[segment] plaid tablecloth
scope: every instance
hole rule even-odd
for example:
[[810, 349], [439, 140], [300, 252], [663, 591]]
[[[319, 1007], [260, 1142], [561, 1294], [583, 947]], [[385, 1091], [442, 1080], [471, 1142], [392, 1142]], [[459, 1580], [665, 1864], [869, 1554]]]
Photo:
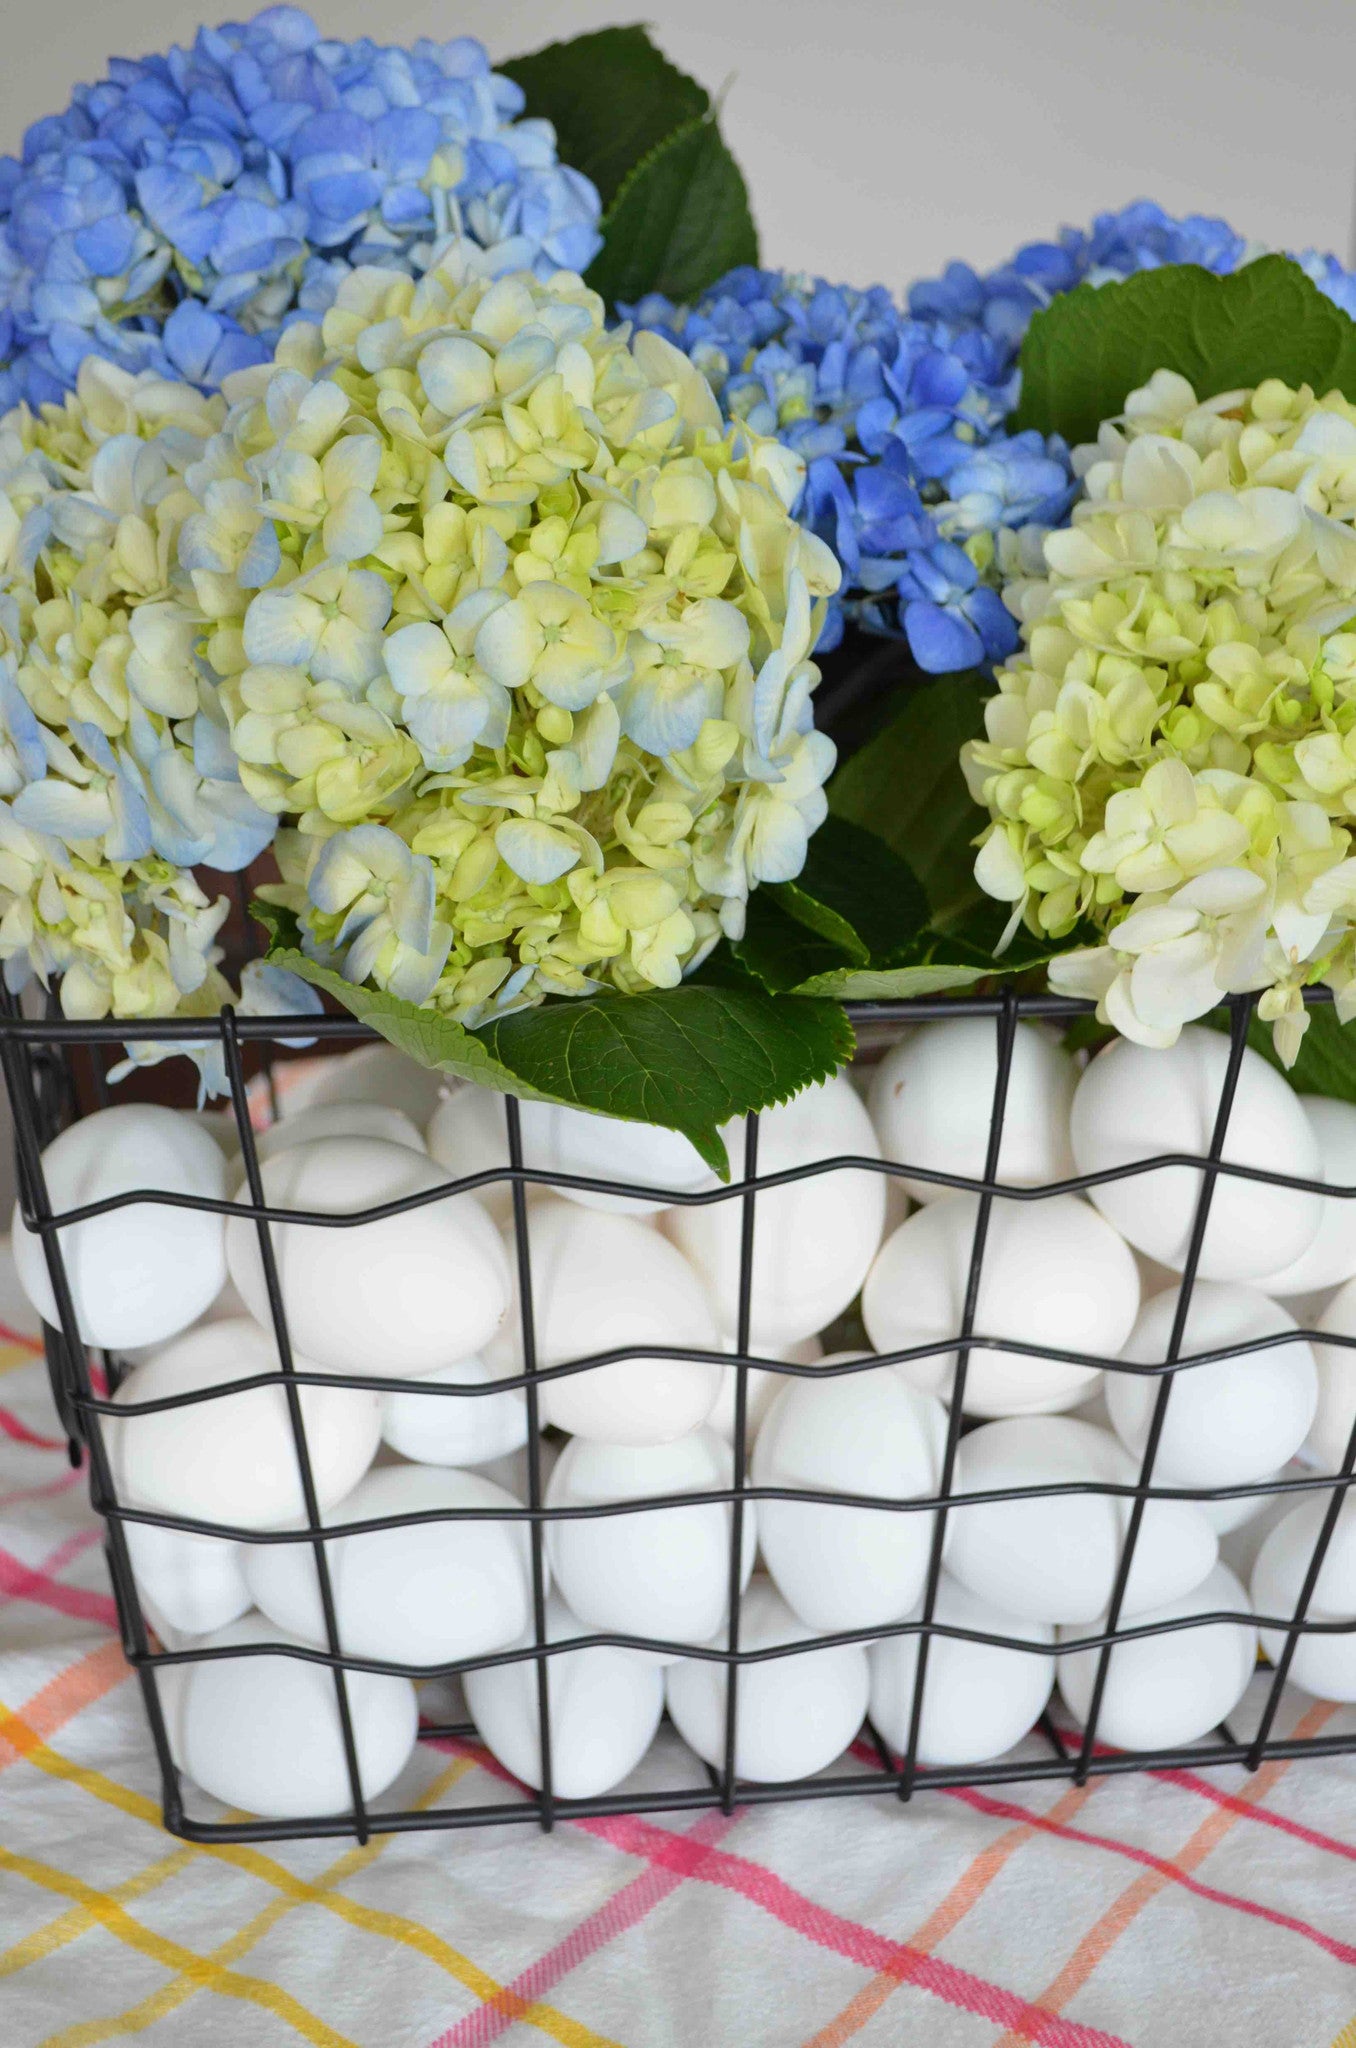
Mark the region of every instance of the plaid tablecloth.
[[[193, 1847], [159, 1829], [157, 1783], [135, 1683], [121, 1656], [96, 1524], [57, 1433], [46, 1381], [0, 1266], [0, 1513], [0, 2048], [77, 2048], [139, 2035], [168, 2048], [473, 2048], [550, 2041], [569, 2048], [1013, 2048], [1023, 2042], [1073, 2048], [1356, 2048], [1356, 1759], [1097, 1780], [1082, 1790], [1049, 1783], [921, 1796], [907, 1809], [877, 1798], [692, 1816], [565, 1823], [551, 1839], [509, 1828], [377, 1839], [367, 1846]], [[432, 1802], [485, 1796], [486, 1755], [467, 1746], [420, 1749], [400, 1787]], [[1337, 1729], [1344, 1711], [1296, 1698], [1284, 1726]]]

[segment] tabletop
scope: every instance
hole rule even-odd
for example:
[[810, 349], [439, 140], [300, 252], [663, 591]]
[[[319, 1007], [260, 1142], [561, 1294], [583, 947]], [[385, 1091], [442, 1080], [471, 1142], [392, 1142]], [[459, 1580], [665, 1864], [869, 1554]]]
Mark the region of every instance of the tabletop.
[[[908, 1807], [878, 1797], [664, 1817], [567, 1820], [549, 1837], [513, 1827], [262, 1847], [180, 1843], [159, 1827], [158, 1779], [136, 1684], [121, 1654], [98, 1527], [61, 1439], [28, 1312], [0, 1258], [0, 1570], [0, 2040], [5, 2048], [79, 2048], [135, 2036], [169, 2048], [459, 2048], [553, 2042], [572, 2048], [1017, 2048], [1243, 2048], [1356, 2048], [1356, 1758], [1101, 1777], [1080, 1788], [1048, 1782], [920, 1794]], [[396, 1789], [403, 1803], [475, 1801], [499, 1766], [478, 1746], [423, 1743]], [[1292, 1695], [1277, 1732], [1331, 1733], [1356, 1726], [1356, 1712]]]

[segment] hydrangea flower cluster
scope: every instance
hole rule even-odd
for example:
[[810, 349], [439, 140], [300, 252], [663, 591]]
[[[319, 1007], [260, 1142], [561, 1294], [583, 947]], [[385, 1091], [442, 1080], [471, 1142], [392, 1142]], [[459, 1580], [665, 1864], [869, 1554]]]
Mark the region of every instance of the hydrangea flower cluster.
[[61, 398], [88, 353], [214, 389], [232, 370], [269, 359], [280, 327], [298, 309], [316, 316], [354, 265], [381, 264], [416, 273], [452, 238], [470, 241], [487, 270], [584, 268], [600, 246], [598, 193], [587, 178], [558, 162], [551, 124], [521, 117], [524, 97], [473, 38], [416, 42], [408, 49], [327, 39], [298, 7], [274, 5], [248, 23], [201, 29], [190, 49], [112, 64], [103, 82], [77, 88], [70, 108], [29, 128], [20, 160], [0, 159], [0, 407]]
[[[1014, 536], [1064, 519], [1076, 489], [1062, 442], [1004, 430], [1018, 395], [1017, 354], [1034, 311], [1083, 281], [1103, 282], [1162, 264], [1191, 262], [1225, 273], [1259, 252], [1220, 220], [1197, 215], [1178, 221], [1144, 200], [1048, 242], [1031, 243], [987, 276], [960, 262], [909, 289], [905, 314], [882, 286], [860, 291], [789, 273], [736, 269], [690, 308], [653, 295], [631, 309], [638, 324], [655, 329], [690, 353], [730, 413], [799, 450], [807, 461], [806, 492], [797, 513], [837, 551], [844, 568], [844, 595], [827, 615], [821, 650], [837, 645], [845, 619], [875, 632], [902, 633], [919, 668], [935, 674], [994, 664], [1015, 652], [1017, 635], [996, 588], [1039, 540]], [[1333, 259], [1311, 253], [1300, 259], [1320, 287], [1348, 310], [1356, 310], [1356, 280]]]
[[321, 326], [290, 326], [270, 369], [240, 373], [223, 427], [184, 478], [193, 502], [177, 551], [191, 589], [170, 612], [215, 675], [245, 791], [287, 824], [276, 842], [283, 883], [262, 892], [299, 915], [308, 951], [348, 976], [472, 1024], [495, 1012], [609, 983], [625, 991], [674, 985], [721, 937], [741, 932], [749, 890], [799, 872], [835, 750], [812, 726], [810, 650], [839, 569], [830, 551], [789, 517], [803, 465], [789, 449], [723, 417], [708, 385], [685, 356], [656, 335], [606, 331], [602, 301], [567, 272], [544, 284], [525, 271], [490, 282], [455, 252], [418, 281], [370, 267], [347, 276]]
[[1356, 1014], [1356, 503], [1356, 405], [1275, 381], [1201, 401], [1182, 377], [1161, 370], [1074, 460], [1086, 489], [1069, 527], [1044, 539], [1044, 575], [1013, 580], [1004, 597], [1021, 624], [1022, 653], [999, 671], [983, 738], [966, 746], [962, 762], [972, 794], [992, 815], [974, 870], [981, 885], [1036, 932], [1059, 938], [1087, 918], [1105, 933], [1105, 944], [1056, 957], [1049, 972], [1057, 989], [1097, 999], [1103, 1019], [1137, 1042], [1162, 1046], [1233, 991], [1258, 990], [1283, 1058], [1292, 1063], [1305, 1025], [1302, 987], [1321, 978], [1334, 988], [1343, 1020]]
[[180, 522], [191, 505], [184, 480], [225, 411], [222, 402], [148, 372], [134, 376], [92, 356], [79, 372], [79, 394], [35, 414], [16, 408], [0, 424], [0, 949], [8, 988], [60, 976], [62, 1006], [71, 1017], [160, 1016], [218, 989], [216, 939], [228, 902], [207, 897], [191, 868], [242, 869], [271, 842], [275, 822], [241, 786], [218, 698], [193, 658], [194, 630], [169, 600]]

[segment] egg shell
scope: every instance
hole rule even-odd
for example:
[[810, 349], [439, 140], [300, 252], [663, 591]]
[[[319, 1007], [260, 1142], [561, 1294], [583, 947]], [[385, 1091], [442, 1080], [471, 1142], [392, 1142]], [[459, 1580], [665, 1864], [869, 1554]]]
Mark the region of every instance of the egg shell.
[[[537, 1365], [548, 1368], [609, 1350], [651, 1343], [715, 1351], [720, 1343], [701, 1281], [674, 1246], [638, 1218], [604, 1214], [552, 1199], [533, 1209], [529, 1237]], [[640, 1355], [543, 1383], [540, 1395], [541, 1419], [578, 1436], [615, 1444], [658, 1444], [676, 1440], [698, 1426], [712, 1410], [723, 1369], [713, 1361]], [[514, 1270], [513, 1305], [499, 1336], [484, 1351], [487, 1365], [505, 1377], [525, 1371]]]
[[[221, 1214], [139, 1202], [68, 1227], [57, 1234], [80, 1334], [92, 1346], [117, 1350], [163, 1342], [190, 1326], [208, 1307], [225, 1281], [224, 1219]], [[58, 1214], [137, 1189], [223, 1200], [227, 1191], [225, 1158], [216, 1142], [191, 1115], [157, 1105], [125, 1104], [95, 1112], [63, 1130], [42, 1153], [43, 1171], [51, 1213]], [[59, 1319], [40, 1234], [26, 1230], [16, 1203], [11, 1223], [14, 1266], [22, 1291], [45, 1322], [57, 1326]]]
[[[1233, 1495], [1217, 1500], [1202, 1498], [1195, 1503], [1221, 1540], [1221, 1554], [1224, 1555], [1223, 1539], [1243, 1531], [1278, 1499], [1285, 1500], [1287, 1495], [1262, 1494]], [[1262, 1476], [1269, 1478], [1289, 1477], [1294, 1469], [1289, 1463], [1273, 1473]], [[1232, 1556], [1225, 1556], [1224, 1560], [1237, 1570]]]
[[131, 1564], [141, 1598], [174, 1629], [190, 1636], [205, 1634], [238, 1618], [252, 1605], [242, 1570], [242, 1547], [239, 1543], [129, 1520], [123, 1526]]
[[[504, 1097], [497, 1092], [471, 1083], [461, 1083], [437, 1104], [426, 1130], [428, 1153], [455, 1180], [510, 1165]], [[512, 1184], [508, 1180], [488, 1184], [475, 1191], [475, 1196], [499, 1228], [509, 1223], [513, 1213]], [[529, 1186], [527, 1192], [529, 1201], [541, 1199], [543, 1191]], [[520, 1103], [520, 1112], [528, 1106]]]
[[[1091, 1492], [953, 1506], [947, 1523], [947, 1569], [977, 1596], [1015, 1617], [1044, 1622], [1089, 1623], [1109, 1605], [1131, 1504], [1124, 1497]], [[955, 1489], [958, 1494], [1062, 1484], [1134, 1484], [1138, 1476], [1136, 1463], [1110, 1433], [1083, 1421], [1062, 1417], [1014, 1417], [986, 1424], [961, 1440]], [[1145, 1506], [1123, 1608], [1126, 1615], [1185, 1594], [1202, 1581], [1217, 1561], [1218, 1545], [1213, 1531], [1196, 1506], [1182, 1500], [1152, 1500]]]
[[[798, 1487], [901, 1498], [926, 1497], [936, 1492], [947, 1421], [941, 1403], [907, 1385], [888, 1367], [832, 1378], [788, 1381], [772, 1405], [753, 1454], [752, 1475], [755, 1486]], [[862, 1508], [823, 1503], [764, 1500], [758, 1506], [761, 1555], [778, 1590], [802, 1622], [824, 1632], [840, 1632], [902, 1619], [922, 1593], [935, 1523], [934, 1513]]]
[[[1335, 1471], [1341, 1468], [1352, 1432], [1356, 1427], [1356, 1348], [1334, 1344], [1319, 1344], [1314, 1347], [1318, 1378], [1318, 1399], [1308, 1445], [1322, 1470]], [[1339, 1289], [1315, 1327], [1324, 1335], [1356, 1337], [1356, 1280]]]
[[[1055, 1678], [1054, 1656], [937, 1635], [930, 1640], [916, 1758], [925, 1765], [959, 1765], [983, 1762], [1005, 1754], [1030, 1730], [1046, 1706]], [[885, 1638], [869, 1646], [871, 1720], [882, 1738], [901, 1758], [907, 1751], [917, 1670], [919, 1636]], [[976, 1597], [944, 1570], [938, 1582], [934, 1619], [944, 1625], [1013, 1638], [1038, 1646], [1053, 1645], [1054, 1631], [1050, 1626], [1012, 1617]], [[922, 1619], [921, 1602], [907, 1619]]]
[[364, 1045], [345, 1055], [325, 1061], [307, 1087], [300, 1108], [354, 1102], [378, 1103], [401, 1112], [418, 1130], [425, 1130], [446, 1085], [442, 1072], [425, 1067], [385, 1043]]
[[[586, 1190], [559, 1189], [554, 1192], [580, 1206], [610, 1213], [655, 1214], [671, 1206], [667, 1195], [712, 1185], [714, 1175], [687, 1138], [674, 1130], [558, 1104], [525, 1100], [519, 1105], [524, 1164], [536, 1169], [655, 1188], [655, 1197], [627, 1197]], [[455, 1156], [466, 1149], [502, 1152], [502, 1158], [485, 1158], [480, 1165], [508, 1163], [508, 1147], [502, 1096], [468, 1082], [436, 1111], [429, 1132], [430, 1148], [451, 1167]], [[473, 1104], [463, 1099], [469, 1092], [483, 1099]], [[459, 1172], [481, 1170], [459, 1163]]]
[[[754, 1235], [751, 1341], [753, 1348], [772, 1350], [824, 1330], [856, 1297], [881, 1239], [886, 1206], [885, 1177], [873, 1172], [837, 1169], [757, 1195]], [[756, 1162], [759, 1177], [841, 1156], [879, 1158], [881, 1151], [868, 1115], [846, 1077], [840, 1074], [761, 1114]], [[720, 1203], [669, 1210], [662, 1226], [705, 1281], [722, 1333], [737, 1333], [743, 1204], [737, 1195]], [[735, 1181], [744, 1173], [745, 1129], [742, 1120], [721, 1129]]]
[[[997, 1072], [998, 1029], [994, 1019], [959, 1018], [921, 1025], [887, 1053], [876, 1070], [867, 1099], [884, 1158], [979, 1180], [984, 1177]], [[1035, 1186], [1069, 1178], [1074, 1170], [1069, 1141], [1069, 1115], [1077, 1074], [1072, 1060], [1040, 1026], [1019, 1022], [1014, 1035], [997, 1179], [1011, 1186]], [[949, 1192], [943, 1185], [909, 1177], [902, 1184], [913, 1200], [926, 1204]]]
[[[811, 1776], [838, 1759], [856, 1735], [866, 1714], [869, 1680], [866, 1652], [858, 1645], [839, 1645], [742, 1665], [737, 1679], [734, 1760], [736, 1777], [747, 1782], [780, 1783]], [[727, 1669], [713, 1661], [684, 1658], [672, 1664], [666, 1675], [666, 1701], [679, 1734], [703, 1761], [718, 1769], [724, 1764]], [[770, 1582], [759, 1579], [750, 1585], [741, 1602], [739, 1649], [750, 1652], [784, 1643], [813, 1642], [813, 1632], [800, 1623]]]
[[[173, 1759], [188, 1777], [223, 1804], [275, 1820], [320, 1817], [351, 1810], [352, 1801], [333, 1674], [327, 1667], [280, 1654], [263, 1654], [164, 1667], [156, 1675]], [[363, 1796], [374, 1800], [395, 1780], [413, 1752], [419, 1713], [413, 1684], [403, 1677], [351, 1670], [345, 1678]], [[258, 1614], [250, 1614], [206, 1636], [199, 1647], [210, 1649], [250, 1644], [290, 1644], [294, 1641]]]
[[[175, 1340], [129, 1373], [113, 1398], [120, 1405], [159, 1399], [211, 1387], [222, 1387], [221, 1395], [176, 1409], [105, 1418], [105, 1437], [117, 1495], [125, 1503], [240, 1528], [271, 1528], [303, 1515], [304, 1503], [287, 1398], [273, 1336], [244, 1318], [207, 1324]], [[376, 1394], [361, 1389], [303, 1385], [297, 1392], [317, 1497], [323, 1508], [347, 1495], [371, 1464], [379, 1440], [380, 1408]], [[277, 1374], [276, 1383], [235, 1394], [230, 1383], [263, 1374]], [[303, 1355], [296, 1355], [296, 1371], [317, 1370]]]
[[[1099, 1172], [1163, 1154], [1205, 1155], [1209, 1150], [1229, 1056], [1229, 1040], [1221, 1033], [1197, 1026], [1183, 1030], [1175, 1046], [1160, 1050], [1119, 1039], [1091, 1061], [1077, 1085], [1069, 1127], [1078, 1172]], [[1216, 1182], [1198, 1269], [1200, 1278], [1258, 1283], [1294, 1264], [1316, 1238], [1324, 1205], [1321, 1196], [1220, 1174]], [[1318, 1138], [1293, 1088], [1257, 1053], [1244, 1051], [1222, 1157], [1226, 1160], [1304, 1179], [1323, 1177]], [[1105, 1183], [1089, 1191], [1092, 1202], [1132, 1245], [1179, 1273], [1186, 1264], [1202, 1175], [1182, 1165]]]
[[418, 1386], [387, 1393], [382, 1399], [382, 1434], [385, 1442], [406, 1457], [431, 1466], [478, 1466], [507, 1455], [526, 1442], [528, 1425], [525, 1395], [519, 1388], [462, 1398], [425, 1391], [439, 1385], [493, 1386], [499, 1377], [480, 1357], [473, 1357], [421, 1377]]
[[[1350, 1624], [1346, 1633], [1299, 1633], [1287, 1680], [1316, 1697], [1341, 1702], [1356, 1702], [1356, 1496], [1348, 1492], [1330, 1538], [1305, 1616], [1308, 1622]], [[1293, 1618], [1330, 1505], [1329, 1493], [1323, 1492], [1306, 1497], [1277, 1523], [1261, 1546], [1251, 1577], [1251, 1603], [1258, 1615]], [[1273, 1665], [1280, 1662], [1287, 1638], [1282, 1630], [1262, 1629], [1260, 1646]]]
[[[1156, 1481], [1211, 1488], [1245, 1483], [1269, 1476], [1304, 1443], [1314, 1416], [1319, 1391], [1312, 1347], [1297, 1336], [1294, 1342], [1178, 1370], [1172, 1377], [1154, 1471]], [[1298, 1328], [1287, 1311], [1258, 1290], [1234, 1283], [1198, 1282], [1193, 1289], [1180, 1355], [1185, 1358]], [[1123, 1444], [1137, 1457], [1143, 1454], [1158, 1398], [1159, 1377], [1110, 1371], [1106, 1376], [1106, 1397], [1112, 1423]], [[1123, 1352], [1124, 1359], [1146, 1365], [1166, 1359], [1181, 1294], [1180, 1286], [1159, 1295], [1144, 1306]]]
[[[719, 1502], [550, 1522], [547, 1531], [547, 1554], [559, 1593], [582, 1623], [593, 1629], [680, 1643], [705, 1643], [723, 1626], [728, 1612], [732, 1506]], [[571, 1507], [731, 1488], [733, 1481], [731, 1449], [713, 1431], [702, 1428], [669, 1445], [623, 1448], [576, 1438], [562, 1452], [545, 1495], [547, 1507]], [[755, 1503], [743, 1506], [741, 1563], [745, 1582], [753, 1566], [757, 1528]]]
[[[479, 1469], [481, 1475], [502, 1486], [525, 1504], [529, 1501], [530, 1489], [529, 1449], [527, 1443], [505, 1456], [489, 1461]], [[539, 1437], [538, 1444], [539, 1479], [544, 1498], [562, 1446], [557, 1440]]]
[[[467, 1196], [432, 1202], [387, 1218], [343, 1228], [292, 1223], [270, 1226], [291, 1340], [326, 1370], [403, 1377], [430, 1372], [479, 1352], [500, 1325], [509, 1304], [509, 1271], [504, 1247], [483, 1209]], [[266, 1202], [274, 1208], [352, 1214], [446, 1184], [440, 1168], [406, 1146], [375, 1138], [329, 1137], [290, 1147], [263, 1164], [261, 1176]], [[251, 1217], [233, 1217], [227, 1229], [227, 1260], [238, 1290], [258, 1320], [268, 1320], [268, 1300], [256, 1224]]]
[[421, 1132], [404, 1112], [384, 1104], [355, 1100], [308, 1107], [295, 1111], [256, 1135], [256, 1149], [259, 1159], [266, 1160], [291, 1147], [320, 1138], [342, 1137], [377, 1138], [423, 1154], [426, 1150]]
[[[1232, 1712], [1246, 1690], [1255, 1668], [1257, 1631], [1250, 1623], [1222, 1622], [1121, 1642], [1112, 1651], [1097, 1726], [1099, 1740], [1125, 1750], [1169, 1748], [1193, 1741], [1213, 1730]], [[1217, 1564], [1199, 1586], [1185, 1596], [1133, 1615], [1136, 1628], [1219, 1611], [1247, 1614], [1248, 1598], [1240, 1582], [1227, 1567]], [[1057, 1681], [1061, 1695], [1077, 1723], [1086, 1724], [1101, 1650], [1088, 1650], [1060, 1655]], [[1059, 1632], [1061, 1640], [1096, 1631], [1070, 1627]]]
[[[512, 1643], [527, 1625], [530, 1594], [529, 1540], [525, 1521], [463, 1520], [414, 1523], [332, 1539], [326, 1545], [340, 1643], [346, 1654], [400, 1664], [430, 1665], [488, 1653]], [[443, 1509], [486, 1508], [516, 1513], [522, 1505], [515, 1497], [476, 1473], [395, 1464], [372, 1472], [324, 1517], [335, 1525]], [[312, 1644], [324, 1645], [326, 1634], [313, 1547], [305, 1538], [294, 1543], [249, 1546], [244, 1571], [253, 1600], [276, 1625]]]
[[[1265, 1292], [1286, 1300], [1298, 1316], [1291, 1297], [1305, 1297], [1341, 1285], [1356, 1276], [1356, 1200], [1334, 1196], [1322, 1199], [1318, 1229], [1309, 1246], [1290, 1264], [1266, 1277]], [[1298, 1098], [1316, 1137], [1321, 1165], [1319, 1176], [1333, 1186], [1356, 1186], [1356, 1105], [1333, 1097], [1302, 1095]]]
[[[664, 1709], [663, 1672], [644, 1655], [610, 1646], [599, 1646], [551, 1656], [547, 1661], [549, 1722], [553, 1793], [563, 1799], [596, 1797], [608, 1792], [631, 1773], [651, 1745]], [[542, 1782], [537, 1663], [530, 1660], [468, 1671], [463, 1680], [467, 1706], [485, 1745], [516, 1778], [537, 1790]], [[588, 1633], [555, 1594], [546, 1603], [546, 1638], [553, 1644]]]
[[[1237, 1519], [1228, 1529], [1220, 1531], [1220, 1559], [1246, 1584], [1250, 1582], [1254, 1566], [1263, 1544], [1271, 1532], [1305, 1496], [1291, 1489], [1274, 1493], [1253, 1495], [1247, 1498], [1248, 1516]], [[1309, 1468], [1293, 1459], [1276, 1474], [1277, 1480], [1292, 1481], [1309, 1476]]]
[[[764, 1368], [748, 1367], [746, 1375], [745, 1445], [751, 1451], [768, 1410], [779, 1391], [790, 1382], [786, 1376]], [[737, 1372], [728, 1367], [721, 1370], [720, 1388], [715, 1405], [706, 1419], [706, 1424], [731, 1443], [734, 1438]], [[787, 1362], [814, 1364], [823, 1360], [823, 1348], [817, 1337], [810, 1337], [792, 1345], [778, 1348], [774, 1355]], [[734, 1338], [722, 1338], [720, 1347], [731, 1354], [737, 1350]]]
[[[1100, 1357], [1116, 1357], [1132, 1330], [1140, 1301], [1138, 1272], [1128, 1248], [1105, 1221], [1081, 1199], [1067, 1194], [1024, 1205], [996, 1199], [990, 1212], [975, 1327], [982, 1335], [1041, 1344]], [[876, 1351], [892, 1352], [956, 1336], [961, 1326], [980, 1198], [954, 1194], [928, 1205], [906, 1221], [880, 1250], [863, 1289], [862, 1312], [867, 1332]], [[963, 1403], [966, 1412], [987, 1417], [1065, 1410], [1088, 1396], [1099, 1376], [1098, 1368], [977, 1346], [970, 1353]], [[951, 1394], [957, 1353], [948, 1350], [899, 1365], [898, 1372], [923, 1391]]]

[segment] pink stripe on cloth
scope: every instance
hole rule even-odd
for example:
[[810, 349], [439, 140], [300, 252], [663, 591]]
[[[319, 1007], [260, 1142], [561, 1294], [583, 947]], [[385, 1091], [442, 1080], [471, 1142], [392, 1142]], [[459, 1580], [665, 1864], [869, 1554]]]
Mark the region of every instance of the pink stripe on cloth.
[[1286, 1816], [1230, 1793], [1185, 1769], [1155, 1770], [1151, 1775], [1159, 1780], [1196, 1794], [1221, 1807], [1289, 1834], [1310, 1846], [1356, 1862], [1356, 1845], [1347, 1844]]
[[945, 1794], [994, 1817], [1021, 1821], [1064, 1839], [1103, 1849], [1151, 1869], [1198, 1896], [1298, 1934], [1345, 1963], [1356, 1964], [1356, 1947], [1326, 1934], [1295, 1917], [1195, 1880], [1170, 1860], [1123, 1841], [1058, 1822], [1013, 1801], [998, 1799], [971, 1788], [951, 1788]]
[[0, 1408], [0, 1433], [25, 1446], [45, 1450], [66, 1450], [66, 1439], [55, 1439], [40, 1435], [32, 1430], [7, 1408]]
[[743, 1897], [807, 1939], [872, 1972], [886, 1973], [1045, 2048], [1129, 2048], [1121, 2038], [1033, 2007], [1022, 1997], [956, 1966], [848, 1920], [806, 1898], [766, 1868], [725, 1851], [705, 1847], [634, 1817], [608, 1817], [571, 1823], [612, 1843], [615, 1847], [704, 1882], [719, 1885]]
[[99, 1541], [98, 1530], [84, 1530], [69, 1539], [38, 1568], [28, 1567], [6, 1550], [0, 1549], [0, 1595], [7, 1599], [31, 1601], [73, 1618], [97, 1622], [111, 1629], [117, 1625], [116, 1607], [110, 1596], [63, 1584], [50, 1574], [63, 1568], [84, 1550]]
[[[482, 2004], [430, 2044], [430, 2048], [482, 2048], [496, 2040], [523, 2015], [525, 2009], [555, 1987], [563, 1977], [598, 1950], [640, 1922], [685, 1881], [683, 1875], [652, 1863], [536, 1962], [511, 1982], [494, 1998]], [[703, 1814], [684, 1839], [710, 1847], [741, 1818], [739, 1810], [729, 1816], [719, 1812]]]

